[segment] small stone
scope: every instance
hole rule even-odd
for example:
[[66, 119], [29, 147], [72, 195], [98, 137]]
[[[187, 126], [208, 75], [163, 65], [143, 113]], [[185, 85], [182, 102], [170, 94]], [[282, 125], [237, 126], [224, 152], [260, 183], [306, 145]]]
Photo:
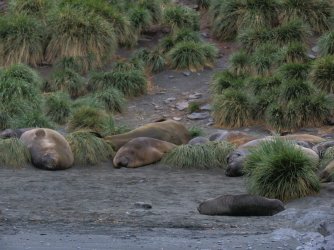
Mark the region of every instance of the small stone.
[[173, 117], [173, 120], [178, 121], [182, 120], [182, 118], [180, 117]]
[[213, 126], [214, 124], [214, 122], [210, 121], [212, 122], [209, 122], [205, 125], [208, 126]]
[[176, 106], [175, 107], [180, 111], [181, 111], [188, 108], [189, 104], [187, 101], [183, 101], [176, 103]]
[[308, 58], [312, 59], [316, 59], [316, 56], [312, 54], [308, 54]]
[[312, 47], [311, 51], [312, 49], [312, 52], [317, 53], [319, 52], [319, 47], [317, 46], [313, 46], [315, 47]]
[[209, 118], [210, 115], [209, 112], [203, 112], [201, 113], [196, 112], [192, 113], [186, 116], [190, 119], [193, 120], [202, 120], [208, 118]]
[[191, 73], [189, 72], [183, 72], [181, 73], [185, 76], [190, 76]]
[[176, 100], [177, 99], [173, 97], [169, 97], [171, 98], [168, 98], [163, 102], [168, 103], [169, 103]]
[[146, 209], [151, 209], [152, 207], [153, 206], [149, 203], [143, 202], [137, 202], [133, 205], [137, 208]]
[[175, 78], [175, 76], [171, 75], [169, 75], [168, 78], [171, 79]]
[[210, 37], [208, 36], [210, 35], [206, 32], [202, 32], [201, 35], [206, 38]]
[[212, 109], [211, 105], [210, 104], [206, 104], [200, 107], [201, 112], [202, 111], [211, 111]]
[[198, 99], [203, 96], [202, 95], [201, 93], [200, 93], [195, 93], [193, 94], [188, 96], [189, 99]]
[[155, 110], [162, 110], [163, 108], [159, 106], [155, 106], [155, 108], [154, 106]]

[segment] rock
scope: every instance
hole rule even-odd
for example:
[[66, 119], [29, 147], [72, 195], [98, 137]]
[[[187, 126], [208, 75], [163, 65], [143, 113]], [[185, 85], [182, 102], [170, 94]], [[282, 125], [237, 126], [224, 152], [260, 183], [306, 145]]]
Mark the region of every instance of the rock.
[[160, 106], [155, 106], [155, 108], [154, 106], [155, 110], [160, 110], [164, 109]]
[[175, 78], [175, 76], [171, 75], [169, 75], [168, 78], [171, 79]]
[[168, 103], [170, 103], [176, 100], [176, 98], [172, 97], [168, 98], [163, 102], [167, 104]]
[[180, 117], [173, 117], [173, 120], [178, 121], [182, 120], [182, 118]]
[[175, 107], [180, 111], [181, 111], [188, 108], [189, 104], [187, 101], [183, 101], [176, 103], [176, 106]]
[[187, 97], [190, 99], [198, 99], [203, 95], [200, 93], [195, 93], [190, 95]]
[[215, 124], [213, 123], [215, 122], [211, 121], [207, 123], [206, 126], [213, 126]]
[[308, 54], [308, 56], [307, 54], [308, 58], [312, 59], [316, 59], [316, 56], [312, 54]]
[[315, 47], [312, 47], [311, 51], [312, 49], [312, 52], [317, 53], [319, 52], [319, 47], [317, 46], [313, 46]]
[[206, 104], [200, 107], [201, 112], [202, 111], [211, 111], [212, 109], [211, 105], [210, 104]]
[[185, 76], [190, 76], [191, 73], [189, 72], [183, 72], [181, 73]]
[[208, 36], [210, 35], [206, 32], [202, 32], [201, 35], [206, 38], [210, 37]]
[[192, 113], [186, 116], [190, 119], [193, 120], [201, 120], [209, 118], [210, 116], [209, 112], [205, 112], [197, 113], [199, 112], [196, 112]]
[[137, 202], [134, 204], [135, 208], [147, 209], [147, 210], [152, 208], [152, 204], [144, 202]]

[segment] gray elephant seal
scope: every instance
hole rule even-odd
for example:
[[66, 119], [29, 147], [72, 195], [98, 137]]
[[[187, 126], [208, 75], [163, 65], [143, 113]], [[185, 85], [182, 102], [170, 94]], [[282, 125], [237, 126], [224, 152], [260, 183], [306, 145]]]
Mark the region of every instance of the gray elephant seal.
[[30, 130], [23, 133], [20, 139], [23, 143], [28, 148], [31, 155], [32, 164], [38, 168], [49, 170], [61, 170], [69, 168], [73, 165], [74, 159], [72, 151], [67, 141], [61, 134], [56, 131], [50, 129], [44, 128], [38, 128]]
[[188, 130], [180, 123], [173, 120], [168, 120], [160, 122], [150, 123], [135, 129], [127, 133], [112, 136], [108, 136], [103, 139], [110, 141], [116, 151], [132, 139], [140, 137], [147, 137], [156, 139], [172, 143], [178, 145], [187, 144], [190, 139], [190, 135]]
[[264, 197], [245, 194], [243, 195], [224, 195], [211, 199], [209, 199], [201, 203], [198, 207], [199, 213], [206, 215], [216, 215], [239, 216], [271, 216], [284, 210], [284, 205], [281, 200], [273, 199], [269, 199]]
[[187, 143], [191, 145], [205, 144], [211, 141], [208, 138], [200, 136], [199, 136], [197, 137], [196, 137], [192, 139]]
[[35, 129], [33, 128], [23, 128], [19, 129], [6, 129], [0, 132], [0, 138], [5, 138], [3, 139], [15, 137], [16, 138], [20, 138], [23, 133], [32, 129]]
[[334, 141], [332, 140], [333, 141], [328, 141], [320, 143], [312, 147], [312, 151], [313, 150], [318, 153], [319, 157], [322, 158], [325, 153], [327, 149], [334, 146]]
[[164, 154], [176, 147], [176, 145], [168, 142], [152, 138], [144, 137], [139, 137], [134, 139], [133, 139], [120, 148], [113, 159], [113, 163], [114, 167], [123, 167], [134, 168], [143, 166], [148, 165], [161, 160]]
[[324, 169], [320, 172], [319, 177], [321, 182], [330, 182], [334, 181], [334, 160], [333, 160], [329, 162], [325, 168], [326, 169]]

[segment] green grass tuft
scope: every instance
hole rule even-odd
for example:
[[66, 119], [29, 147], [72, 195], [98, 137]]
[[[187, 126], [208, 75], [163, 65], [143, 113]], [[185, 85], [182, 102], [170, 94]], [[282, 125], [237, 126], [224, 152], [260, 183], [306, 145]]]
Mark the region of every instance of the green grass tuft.
[[232, 73], [233, 72], [235, 75], [240, 76], [247, 75], [250, 73], [251, 69], [251, 64], [249, 55], [244, 51], [240, 50], [241, 51], [236, 52], [230, 56], [229, 61], [229, 67]]
[[95, 98], [105, 105], [105, 109], [108, 111], [113, 112], [117, 112], [122, 113], [122, 112], [125, 108], [126, 102], [123, 93], [117, 89], [112, 87], [109, 88], [103, 91], [96, 92], [95, 94]]
[[46, 118], [46, 116], [40, 111], [42, 110], [34, 110], [28, 109], [27, 111], [17, 115], [13, 116], [12, 120], [10, 122], [10, 127], [13, 128], [25, 128], [34, 127], [47, 128], [51, 128], [51, 130], [54, 126], [47, 116]]
[[185, 28], [193, 30], [199, 30], [199, 15], [193, 10], [188, 7], [174, 5], [176, 6], [170, 6], [168, 7], [164, 10], [163, 19], [164, 24], [171, 28], [172, 31], [175, 32], [180, 29]]
[[101, 138], [96, 137], [95, 135], [89, 132], [85, 131], [77, 131], [66, 135], [66, 139], [69, 143], [73, 153], [74, 157], [74, 163], [77, 165], [97, 165], [112, 158], [115, 153], [110, 145]]
[[286, 63], [279, 67], [277, 72], [280, 79], [283, 81], [301, 80], [302, 81], [307, 79], [309, 74], [310, 66], [309, 64], [297, 63]]
[[7, 139], [0, 139], [0, 149], [1, 153], [0, 158], [0, 166], [10, 167], [15, 168], [21, 168], [25, 166], [26, 164], [30, 162], [30, 153], [26, 146], [18, 139], [16, 138], [11, 138]]
[[223, 127], [231, 127], [231, 128], [247, 126], [252, 122], [253, 104], [250, 99], [250, 97], [246, 94], [244, 90], [238, 89], [228, 89], [221, 94], [214, 97], [213, 110], [213, 117], [216, 125]]
[[231, 88], [235, 88], [237, 89], [243, 87], [243, 77], [239, 76], [236, 75], [227, 70], [223, 70], [214, 74], [213, 79], [211, 86], [211, 92], [214, 94], [222, 94], [225, 89]]
[[227, 142], [210, 142], [205, 144], [191, 145], [182, 145], [177, 147], [165, 155], [162, 160], [162, 163], [173, 167], [182, 168], [192, 168], [203, 169], [220, 168], [224, 169], [227, 165], [226, 159], [227, 155], [233, 151], [233, 145]]
[[188, 129], [191, 139], [192, 138], [196, 138], [194, 137], [202, 136], [204, 134], [202, 129], [199, 127], [193, 126]]
[[321, 56], [334, 55], [334, 31], [332, 31], [325, 34], [321, 37], [320, 38], [318, 42], [318, 45]]
[[319, 180], [315, 173], [317, 163], [299, 149], [289, 142], [276, 139], [276, 140], [262, 143], [251, 151], [251, 153], [247, 158], [245, 163], [244, 170], [248, 175], [248, 188], [251, 194], [259, 195], [269, 198], [279, 199], [283, 201], [291, 200], [318, 193], [320, 189], [320, 185]]
[[328, 93], [334, 93], [334, 56], [326, 56], [315, 60], [310, 73], [310, 78], [313, 84]]
[[46, 115], [54, 122], [59, 123], [57, 124], [62, 124], [66, 123], [67, 120], [70, 115], [71, 111], [71, 102], [70, 98], [68, 94], [63, 92], [54, 92], [47, 96], [46, 95], [46, 100], [45, 104], [46, 108]]

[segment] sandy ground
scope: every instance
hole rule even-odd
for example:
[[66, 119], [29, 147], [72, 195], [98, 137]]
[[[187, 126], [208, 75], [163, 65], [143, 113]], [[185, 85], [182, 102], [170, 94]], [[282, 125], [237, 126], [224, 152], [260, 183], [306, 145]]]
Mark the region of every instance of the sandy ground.
[[[0, 249], [230, 249], [234, 248], [245, 249], [296, 249], [299, 245], [300, 249], [317, 249], [318, 245], [325, 246], [325, 236], [334, 232], [330, 225], [334, 225], [334, 183], [324, 185], [319, 195], [305, 198], [286, 204], [286, 210], [272, 217], [233, 217], [200, 215], [196, 209], [200, 201], [223, 194], [242, 194], [246, 192], [244, 178], [231, 178], [225, 177], [222, 170], [180, 170], [161, 165], [153, 165], [137, 169], [113, 169], [110, 162], [97, 167], [77, 167], [64, 171], [51, 172], [38, 170], [30, 166], [21, 170], [0, 169], [1, 184]], [[152, 205], [151, 209], [137, 208], [135, 202], [144, 202]], [[325, 249], [333, 249], [334, 245]]]

